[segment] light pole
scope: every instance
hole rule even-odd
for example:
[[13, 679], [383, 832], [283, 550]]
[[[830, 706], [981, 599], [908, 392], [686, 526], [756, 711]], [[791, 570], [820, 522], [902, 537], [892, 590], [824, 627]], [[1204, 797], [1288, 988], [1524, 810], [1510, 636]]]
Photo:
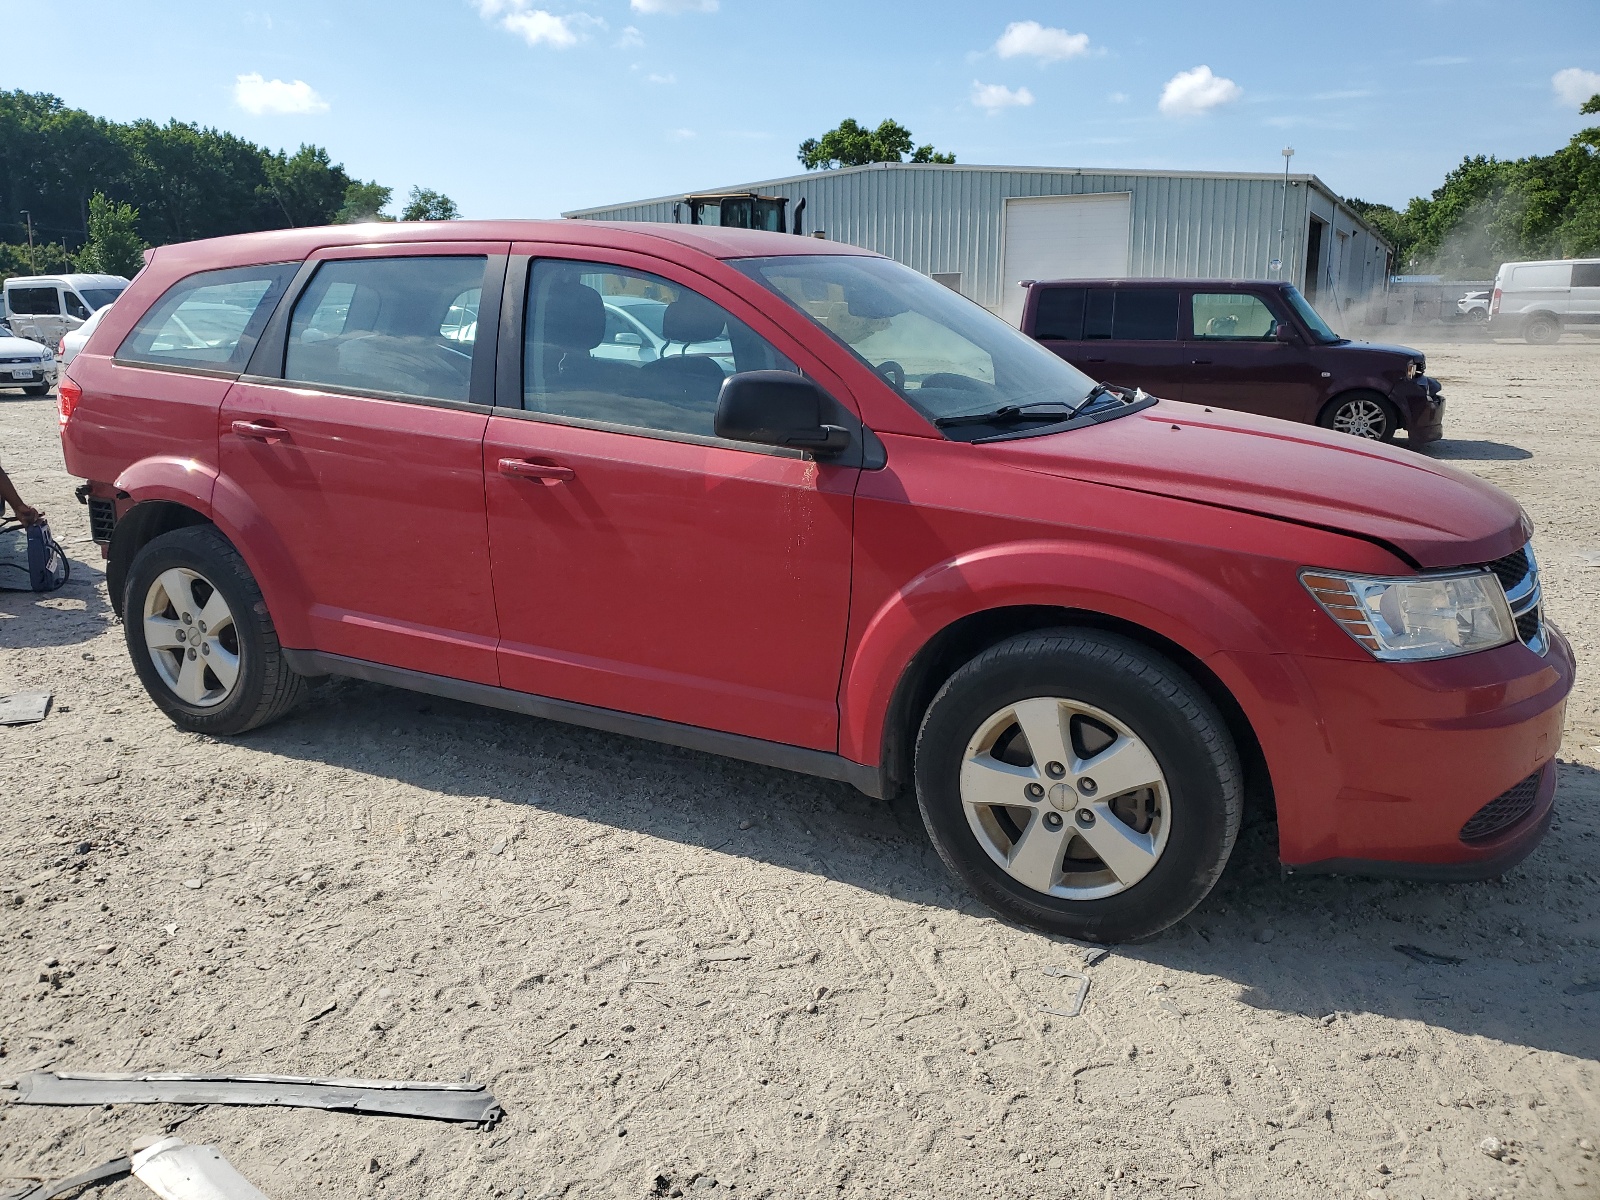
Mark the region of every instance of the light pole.
[[34, 239], [31, 221], [31, 212], [27, 210], [19, 210], [20, 214], [24, 216], [27, 224], [29, 251], [29, 268], [31, 272], [37, 274], [37, 266], [34, 248]]
[[1290, 162], [1295, 152], [1293, 147], [1285, 147], [1281, 152], [1284, 158], [1284, 178], [1280, 203], [1280, 245], [1278, 259], [1278, 269], [1280, 276], [1284, 273], [1284, 259], [1286, 234], [1286, 210], [1288, 181]]

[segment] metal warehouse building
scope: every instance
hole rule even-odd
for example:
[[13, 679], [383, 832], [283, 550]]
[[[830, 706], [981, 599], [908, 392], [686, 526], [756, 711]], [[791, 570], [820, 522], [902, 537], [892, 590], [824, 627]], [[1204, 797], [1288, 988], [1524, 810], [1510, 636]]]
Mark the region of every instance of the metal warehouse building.
[[[1083, 277], [1277, 278], [1281, 239], [1284, 273], [1326, 312], [1339, 312], [1383, 286], [1391, 270], [1391, 247], [1316, 176], [1308, 175], [1243, 174], [942, 165], [872, 164], [713, 189], [710, 194], [751, 193], [788, 199], [788, 211], [803, 220], [803, 230], [877, 251], [932, 276], [1016, 323], [1021, 314], [1022, 280]], [[685, 196], [671, 196], [564, 213], [567, 218], [664, 222], [691, 220]]]

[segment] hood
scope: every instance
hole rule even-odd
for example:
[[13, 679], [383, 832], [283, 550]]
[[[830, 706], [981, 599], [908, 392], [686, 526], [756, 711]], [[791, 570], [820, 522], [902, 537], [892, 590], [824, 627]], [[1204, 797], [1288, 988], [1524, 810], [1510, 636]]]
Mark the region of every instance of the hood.
[[0, 355], [10, 356], [19, 355], [34, 355], [49, 349], [44, 344], [28, 339], [11, 336], [0, 335]]
[[1532, 529], [1520, 507], [1508, 494], [1472, 475], [1409, 451], [1301, 424], [1163, 400], [1138, 413], [1074, 431], [989, 444], [1025, 469], [1142, 492], [1172, 497], [1343, 532], [1388, 545], [1423, 568], [1449, 568], [1493, 561], [1525, 544]]
[[1336, 348], [1345, 348], [1369, 352], [1375, 352], [1402, 357], [1422, 360], [1426, 357], [1424, 353], [1414, 348], [1398, 345], [1346, 339], [1343, 343], [1338, 343]]

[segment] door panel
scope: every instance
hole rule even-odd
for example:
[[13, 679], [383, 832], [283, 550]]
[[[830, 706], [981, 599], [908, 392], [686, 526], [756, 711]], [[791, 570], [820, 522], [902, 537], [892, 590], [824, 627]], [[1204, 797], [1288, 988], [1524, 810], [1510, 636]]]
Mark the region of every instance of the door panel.
[[1196, 293], [1186, 299], [1184, 324], [1187, 373], [1184, 400], [1301, 422], [1314, 422], [1326, 387], [1309, 348], [1302, 344], [1277, 342], [1274, 328], [1288, 318], [1260, 296], [1243, 292]]
[[[498, 401], [503, 405], [490, 420], [482, 454], [500, 638], [500, 670], [503, 687], [818, 750], [836, 748], [838, 683], [848, 619], [854, 486], [859, 470], [710, 437], [717, 392], [729, 370], [801, 368], [840, 401], [849, 402], [844, 386], [776, 323], [710, 278], [674, 264], [625, 252], [513, 246], [513, 253], [545, 253], [508, 285]], [[655, 361], [627, 362], [604, 353], [605, 305], [620, 306], [658, 304], [666, 345]]]
[[299, 647], [488, 684], [498, 683], [494, 650], [497, 635], [484, 515], [481, 448], [488, 417], [482, 412], [242, 381], [230, 390], [222, 408], [219, 442], [221, 473], [235, 481], [276, 529], [313, 601], [308, 618], [315, 645]]

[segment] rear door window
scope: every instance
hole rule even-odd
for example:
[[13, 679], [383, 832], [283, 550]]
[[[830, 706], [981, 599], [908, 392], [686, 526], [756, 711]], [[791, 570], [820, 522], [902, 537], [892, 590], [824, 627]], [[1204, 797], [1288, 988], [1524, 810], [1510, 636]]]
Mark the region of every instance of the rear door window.
[[1085, 288], [1041, 288], [1036, 304], [1033, 336], [1042, 339], [1077, 341], [1084, 338]]
[[327, 261], [322, 264], [297, 300], [290, 320], [284, 367], [284, 380], [350, 391], [463, 402], [469, 399], [478, 307], [487, 259], [483, 256], [418, 256]]
[[1086, 290], [1083, 334], [1084, 340], [1109, 340], [1113, 333], [1113, 316], [1116, 294], [1113, 290], [1092, 288]]
[[261, 333], [300, 264], [282, 263], [217, 270], [190, 275], [172, 286], [143, 317], [117, 350], [117, 360], [178, 368], [241, 372]]
[[20, 287], [10, 290], [7, 294], [7, 303], [11, 312], [18, 315], [60, 315], [61, 310], [59, 293], [55, 287]]
[[1195, 294], [1192, 298], [1192, 318], [1190, 336], [1196, 340], [1228, 341], [1251, 340], [1257, 341], [1272, 340], [1277, 323], [1271, 311], [1259, 297], [1249, 293], [1229, 293]]
[[1113, 323], [1113, 341], [1177, 340], [1179, 292], [1175, 289], [1138, 289], [1116, 290]]

